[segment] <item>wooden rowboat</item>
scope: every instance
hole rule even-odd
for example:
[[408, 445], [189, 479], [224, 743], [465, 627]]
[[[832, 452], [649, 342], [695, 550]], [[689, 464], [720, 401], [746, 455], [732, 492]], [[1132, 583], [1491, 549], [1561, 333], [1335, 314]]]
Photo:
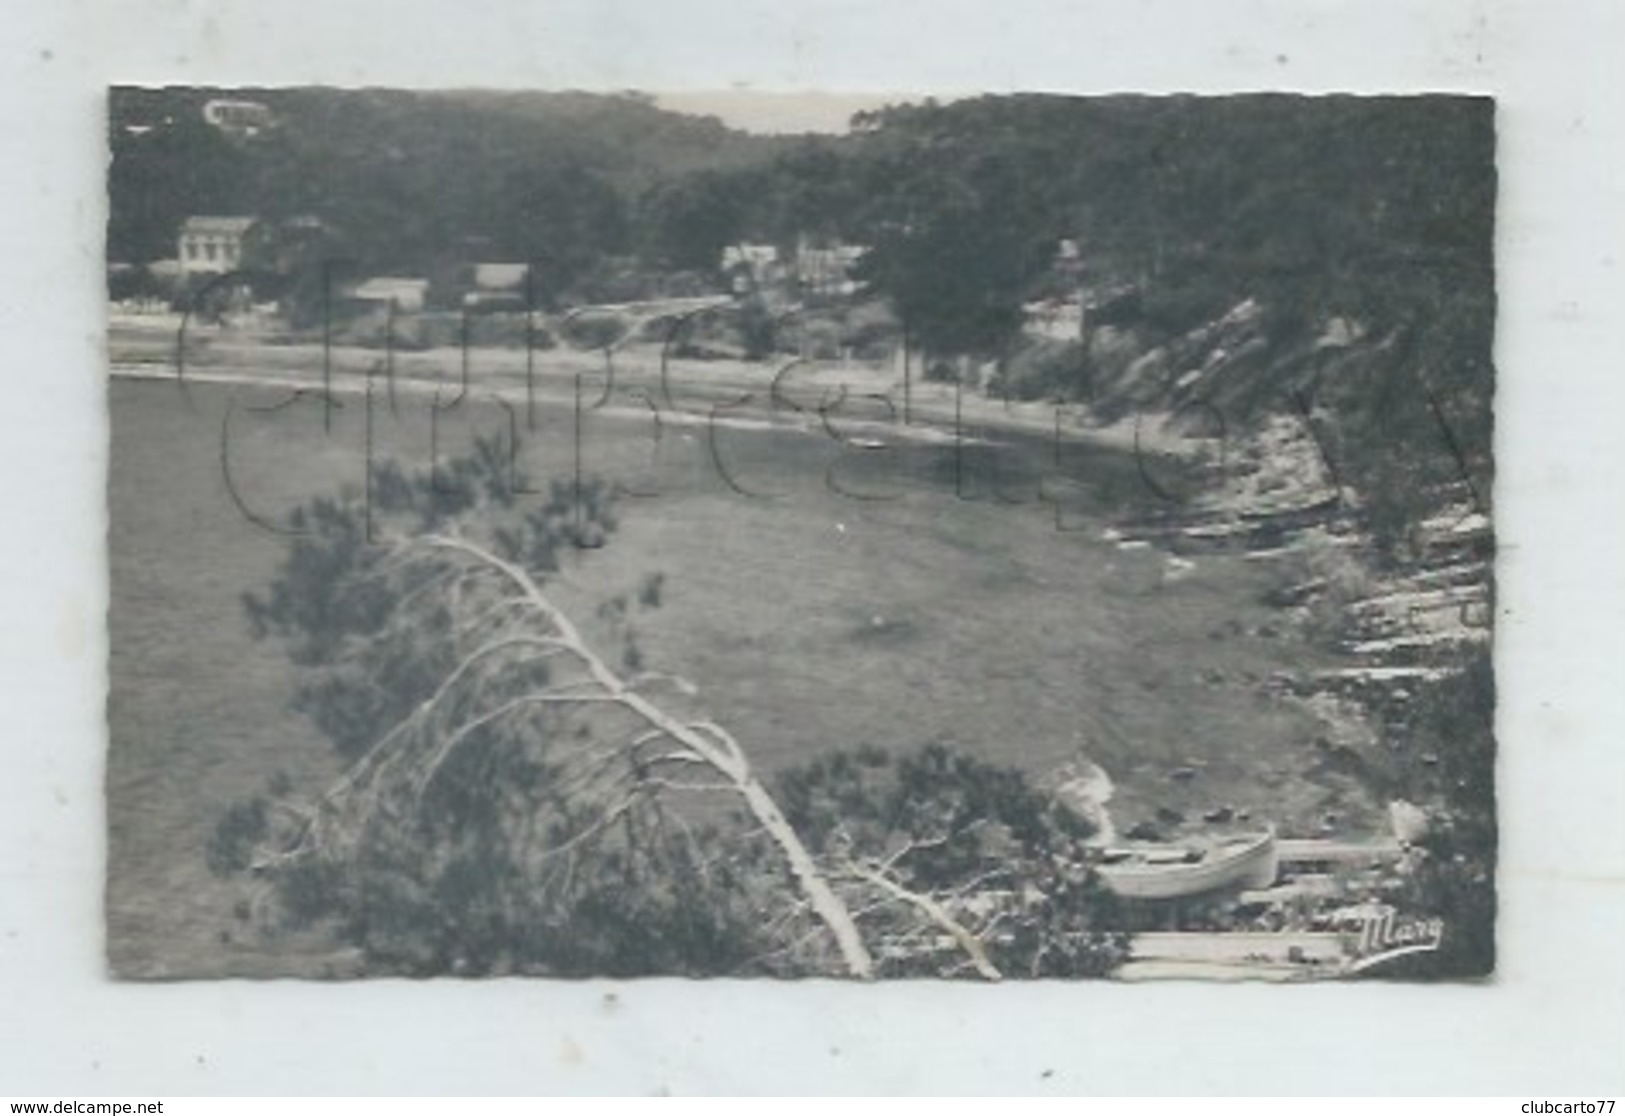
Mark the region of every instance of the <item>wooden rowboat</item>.
[[1176, 899], [1230, 888], [1245, 889], [1268, 887], [1275, 881], [1278, 867], [1274, 827], [1263, 833], [1234, 839], [1209, 849], [1177, 846], [1139, 846], [1106, 850], [1096, 871], [1107, 889], [1124, 898], [1156, 900]]

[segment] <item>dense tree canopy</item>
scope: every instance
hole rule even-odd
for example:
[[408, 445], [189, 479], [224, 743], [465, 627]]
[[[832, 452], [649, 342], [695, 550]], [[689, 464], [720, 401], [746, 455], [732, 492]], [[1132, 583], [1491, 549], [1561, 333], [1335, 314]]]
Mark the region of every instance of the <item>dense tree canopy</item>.
[[1418, 288], [1480, 284], [1490, 268], [1494, 193], [1492, 114], [1487, 100], [1334, 97], [1143, 98], [987, 97], [948, 104], [904, 105], [865, 115], [847, 137], [763, 137], [729, 130], [715, 120], [669, 113], [636, 96], [246, 90], [273, 111], [277, 124], [253, 138], [231, 139], [202, 122], [208, 90], [121, 90], [112, 97], [112, 259], [143, 260], [163, 252], [183, 215], [228, 210], [277, 216], [312, 212], [355, 233], [369, 257], [390, 264], [423, 263], [475, 235], [514, 255], [619, 252], [636, 245], [681, 267], [715, 266], [714, 248], [740, 236], [786, 244], [801, 235], [892, 245], [899, 257], [885, 275], [901, 294], [935, 253], [911, 247], [910, 233], [927, 239], [994, 289], [1043, 269], [1058, 237], [1075, 237], [1097, 271], [1186, 282], [1202, 276], [1226, 298], [1254, 295], [1329, 312], [1373, 313], [1413, 307]]

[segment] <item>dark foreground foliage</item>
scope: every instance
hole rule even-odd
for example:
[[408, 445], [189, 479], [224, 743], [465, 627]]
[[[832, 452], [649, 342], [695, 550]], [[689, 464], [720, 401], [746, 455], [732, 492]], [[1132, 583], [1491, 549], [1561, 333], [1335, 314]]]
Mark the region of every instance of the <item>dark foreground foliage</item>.
[[[1008, 976], [1067, 977], [1104, 976], [1127, 956], [1127, 938], [1110, 930], [1123, 924], [1113, 900], [1086, 865], [1085, 842], [1094, 828], [1014, 768], [997, 766], [936, 744], [897, 758], [877, 749], [844, 750], [779, 775], [775, 788], [786, 815], [811, 845], [860, 864], [884, 865], [899, 884], [921, 894], [939, 897], [945, 909], [981, 937], [993, 965]], [[936, 975], [954, 947], [928, 948], [917, 941], [919, 926], [884, 909], [877, 911], [875, 937], [896, 947], [881, 954], [886, 975]]]
[[[420, 476], [380, 467], [366, 499], [322, 500], [294, 514], [288, 557], [266, 595], [247, 598], [248, 617], [262, 636], [280, 640], [303, 674], [295, 702], [329, 737], [349, 769], [324, 792], [296, 794], [288, 780], [223, 813], [206, 855], [217, 874], [245, 873], [261, 929], [270, 935], [319, 926], [358, 951], [369, 972], [412, 974], [695, 975], [837, 975], [845, 971], [807, 877], [816, 876], [867, 945], [876, 975], [1103, 975], [1123, 957], [1124, 943], [1101, 932], [1111, 912], [1083, 859], [1087, 825], [1017, 773], [936, 748], [894, 760], [876, 751], [843, 752], [783, 774], [765, 792], [735, 744], [708, 761], [705, 740], [724, 741], [726, 731], [702, 721], [661, 720], [693, 687], [643, 670], [633, 653], [611, 669], [538, 594], [585, 531], [600, 539], [615, 523], [602, 487], [558, 485], [528, 508], [498, 447], [483, 444], [473, 456]], [[599, 618], [632, 652], [636, 617], [660, 604], [663, 580], [657, 575], [601, 608]], [[679, 684], [651, 715], [644, 693], [662, 678]], [[798, 868], [784, 836], [811, 854]], [[751, 794], [771, 794], [781, 803], [765, 811]]]

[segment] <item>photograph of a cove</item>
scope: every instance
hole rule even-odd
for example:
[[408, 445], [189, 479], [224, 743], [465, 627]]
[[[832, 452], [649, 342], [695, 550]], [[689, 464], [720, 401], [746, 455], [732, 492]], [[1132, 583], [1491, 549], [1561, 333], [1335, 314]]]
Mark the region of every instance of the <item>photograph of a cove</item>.
[[113, 87], [108, 96], [109, 614], [107, 953], [114, 974], [132, 980], [431, 976], [1475, 981], [1495, 973], [1494, 386], [1495, 103], [1470, 96], [889, 96]]

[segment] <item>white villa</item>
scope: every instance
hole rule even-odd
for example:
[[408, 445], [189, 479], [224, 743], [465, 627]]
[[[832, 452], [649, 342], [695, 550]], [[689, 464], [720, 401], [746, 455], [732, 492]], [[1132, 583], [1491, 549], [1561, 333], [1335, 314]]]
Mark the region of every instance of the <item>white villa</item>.
[[259, 218], [248, 216], [193, 216], [184, 221], [179, 232], [177, 257], [183, 276], [221, 274], [241, 267], [244, 240], [259, 222]]

